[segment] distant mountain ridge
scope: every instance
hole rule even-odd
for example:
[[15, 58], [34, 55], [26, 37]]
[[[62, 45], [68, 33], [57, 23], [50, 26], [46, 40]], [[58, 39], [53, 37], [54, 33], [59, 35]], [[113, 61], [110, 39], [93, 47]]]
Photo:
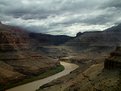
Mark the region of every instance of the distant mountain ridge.
[[118, 26], [114, 26], [103, 31], [110, 32], [121, 32], [121, 24], [116, 25]]
[[48, 34], [36, 33], [30, 33], [29, 36], [34, 39], [35, 39], [40, 43], [48, 45], [58, 45], [63, 44], [68, 41], [74, 38], [72, 37], [71, 37], [64, 35], [52, 35]]
[[76, 37], [73, 39], [65, 43], [65, 46], [67, 46], [74, 50], [79, 52], [82, 51], [90, 52], [91, 51], [95, 52], [98, 51], [106, 51], [104, 50], [112, 51], [114, 47], [115, 48], [117, 46], [121, 45], [121, 24], [118, 25], [114, 27], [109, 28], [103, 31], [91, 31], [82, 33], [78, 33]]

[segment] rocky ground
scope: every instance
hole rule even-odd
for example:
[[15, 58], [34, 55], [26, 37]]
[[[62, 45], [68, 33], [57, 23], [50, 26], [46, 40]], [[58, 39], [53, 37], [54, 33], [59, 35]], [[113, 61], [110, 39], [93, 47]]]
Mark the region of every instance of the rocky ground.
[[[106, 64], [104, 68], [104, 63], [107, 59], [105, 61], [101, 62], [97, 62], [93, 60], [89, 61], [90, 60], [79, 60], [79, 57], [78, 60], [76, 59], [73, 61], [74, 58], [69, 58], [71, 59], [65, 58], [62, 59], [62, 60], [70, 62], [74, 62], [78, 64], [80, 67], [78, 69], [71, 73], [67, 76], [61, 78], [52, 82], [52, 83], [47, 84], [41, 87], [40, 88], [38, 91], [56, 91], [58, 88], [58, 91], [120, 91], [120, 82], [121, 82], [120, 80], [121, 76], [120, 78], [120, 73], [121, 73], [119, 68], [116, 67], [119, 67], [114, 65], [118, 65], [115, 62], [115, 57], [117, 57], [116, 53], [114, 56], [113, 54], [114, 61], [113, 65], [112, 63], [110, 64]], [[114, 52], [113, 53], [118, 52], [118, 56], [120, 59], [119, 50], [117, 52], [117, 50]], [[110, 66], [111, 68], [110, 70], [106, 68], [108, 67], [106, 66]], [[112, 54], [111, 52], [111, 56], [108, 57], [109, 60], [112, 56]]]
[[73, 72], [71, 73], [67, 76], [66, 76], [54, 81], [55, 82], [53, 82], [45, 85], [39, 88], [41, 89], [37, 91], [57, 91], [58, 88], [58, 91], [116, 91], [114, 90], [119, 79], [119, 71], [114, 71], [116, 70], [112, 71], [104, 70], [104, 68], [103, 64], [94, 64], [92, 65], [80, 65], [80, 68], [79, 68]]

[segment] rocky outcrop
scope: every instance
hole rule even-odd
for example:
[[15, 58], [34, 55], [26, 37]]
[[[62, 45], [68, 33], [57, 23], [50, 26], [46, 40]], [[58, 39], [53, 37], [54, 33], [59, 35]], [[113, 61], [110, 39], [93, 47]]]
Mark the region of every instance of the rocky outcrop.
[[82, 32], [78, 32], [76, 35], [76, 37], [78, 37], [84, 34]]
[[30, 46], [28, 46], [29, 40], [29, 38], [27, 34], [21, 31], [18, 30], [20, 29], [16, 30], [18, 29], [14, 30], [10, 29], [6, 30], [5, 28], [1, 29], [0, 30], [3, 30], [1, 31], [0, 32], [0, 50], [3, 51], [10, 51], [19, 49], [23, 49], [21, 48], [26, 49], [28, 47]]
[[121, 69], [121, 47], [117, 47], [115, 51], [110, 54], [110, 57], [105, 60], [104, 64], [104, 68], [107, 69]]

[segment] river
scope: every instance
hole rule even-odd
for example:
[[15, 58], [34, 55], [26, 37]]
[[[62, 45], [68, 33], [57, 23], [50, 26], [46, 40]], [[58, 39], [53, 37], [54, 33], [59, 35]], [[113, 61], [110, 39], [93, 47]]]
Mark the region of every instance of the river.
[[7, 91], [34, 91], [38, 89], [39, 87], [52, 81], [56, 79], [66, 75], [78, 68], [79, 66], [75, 64], [65, 62], [61, 62], [60, 61], [61, 65], [63, 65], [65, 69], [61, 72], [54, 75], [50, 76], [46, 78], [35, 81], [22, 85], [16, 87], [6, 90]]

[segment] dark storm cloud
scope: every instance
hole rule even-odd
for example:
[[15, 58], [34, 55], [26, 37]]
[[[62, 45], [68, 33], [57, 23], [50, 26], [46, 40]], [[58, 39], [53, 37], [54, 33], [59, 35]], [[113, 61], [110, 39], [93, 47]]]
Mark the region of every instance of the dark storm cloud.
[[105, 2], [101, 7], [105, 8], [109, 8], [110, 6], [110, 8], [113, 7], [117, 8], [121, 8], [121, 0], [108, 0], [106, 4]]
[[74, 35], [78, 32], [80, 31], [95, 30], [102, 30], [109, 27], [113, 25], [113, 24], [120, 23], [121, 19], [121, 10], [120, 12], [121, 5], [121, 1], [119, 0], [10, 0], [0, 0], [0, 20], [3, 22], [11, 25], [15, 25], [23, 27], [28, 29], [31, 31], [47, 33], [58, 34], [63, 34]]

